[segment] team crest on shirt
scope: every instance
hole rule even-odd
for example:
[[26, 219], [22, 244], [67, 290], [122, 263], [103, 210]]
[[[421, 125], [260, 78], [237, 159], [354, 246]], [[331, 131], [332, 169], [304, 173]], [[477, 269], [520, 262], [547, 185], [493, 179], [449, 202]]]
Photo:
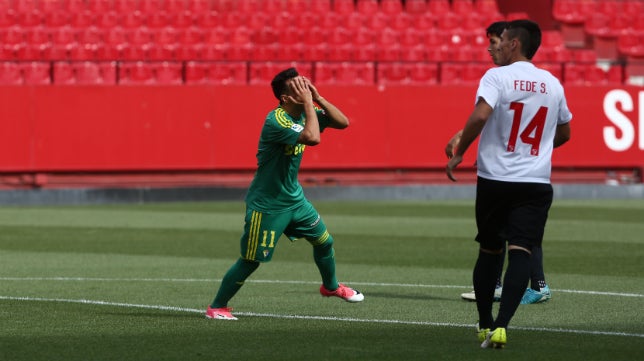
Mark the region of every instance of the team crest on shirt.
[[268, 250], [263, 250], [263, 255], [265, 259], [269, 254], [271, 252]]
[[292, 130], [299, 133], [300, 132], [303, 130], [303, 126], [298, 124], [293, 124], [291, 127]]

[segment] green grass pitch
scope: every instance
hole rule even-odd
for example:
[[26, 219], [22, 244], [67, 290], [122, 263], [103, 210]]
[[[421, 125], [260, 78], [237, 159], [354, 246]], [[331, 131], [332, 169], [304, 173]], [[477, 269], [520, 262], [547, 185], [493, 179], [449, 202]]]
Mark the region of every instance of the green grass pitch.
[[203, 313], [213, 296], [224, 273], [237, 257], [245, 206], [239, 202], [169, 203], [130, 205], [47, 207], [4, 207], [0, 211], [0, 360], [484, 360], [518, 360], [536, 358], [547, 360], [637, 360], [644, 354], [644, 200], [613, 200], [581, 201], [555, 200], [544, 239], [544, 267], [554, 298], [545, 304], [520, 306], [508, 330], [508, 344], [504, 350], [480, 350], [473, 327], [477, 319], [475, 304], [460, 300], [459, 294], [471, 290], [471, 274], [476, 255], [473, 201], [381, 202], [314, 202], [334, 237], [339, 280], [364, 292], [366, 299], [358, 305], [321, 297], [317, 291], [320, 283], [309, 243], [281, 238], [272, 262], [261, 266], [231, 302], [239, 321], [205, 320]]

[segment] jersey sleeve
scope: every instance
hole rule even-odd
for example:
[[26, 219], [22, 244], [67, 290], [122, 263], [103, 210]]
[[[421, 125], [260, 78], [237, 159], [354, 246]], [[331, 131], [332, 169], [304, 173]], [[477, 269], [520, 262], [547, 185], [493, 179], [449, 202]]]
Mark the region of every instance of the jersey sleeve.
[[330, 119], [329, 118], [324, 110], [316, 107], [316, 113], [318, 118], [318, 122], [320, 127], [320, 132], [323, 132], [325, 128], [327, 128], [330, 123]]
[[263, 131], [263, 138], [267, 141], [273, 143], [295, 145], [303, 129], [302, 125], [294, 123], [280, 108], [268, 115]]
[[479, 99], [483, 98], [490, 107], [495, 108], [495, 107], [500, 96], [500, 90], [499, 85], [500, 83], [497, 78], [494, 71], [492, 71], [496, 69], [489, 69], [481, 79], [479, 85], [476, 96], [475, 103], [478, 103]]

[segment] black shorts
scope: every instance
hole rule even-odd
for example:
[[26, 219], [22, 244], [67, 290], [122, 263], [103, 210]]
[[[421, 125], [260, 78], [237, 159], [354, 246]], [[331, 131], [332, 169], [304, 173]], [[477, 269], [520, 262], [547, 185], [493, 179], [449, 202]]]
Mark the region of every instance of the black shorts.
[[548, 214], [553, 198], [553, 190], [551, 184], [539, 183], [527, 183], [496, 181], [478, 177], [477, 181], [476, 202], [476, 220], [478, 231], [476, 239], [484, 249], [495, 250], [503, 248], [505, 240], [511, 245], [515, 245], [529, 249], [541, 246]]

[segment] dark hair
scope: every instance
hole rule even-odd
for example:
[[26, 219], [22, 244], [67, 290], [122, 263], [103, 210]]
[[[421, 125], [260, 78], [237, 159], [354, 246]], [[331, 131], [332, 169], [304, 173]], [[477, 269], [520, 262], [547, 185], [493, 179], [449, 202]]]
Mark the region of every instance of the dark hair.
[[488, 37], [494, 35], [498, 37], [501, 37], [501, 35], [506, 28], [509, 22], [505, 21], [498, 21], [489, 25], [486, 30], [486, 34]]
[[532, 21], [523, 19], [521, 20], [516, 20], [509, 22], [507, 28], [509, 39], [517, 38], [521, 44], [521, 50], [523, 55], [527, 58], [532, 59], [541, 44], [541, 31], [538, 24]]
[[274, 94], [277, 99], [280, 100], [281, 95], [286, 92], [286, 81], [290, 79], [298, 76], [299, 74], [295, 68], [291, 67], [282, 71], [275, 76], [271, 82], [271, 86]]

